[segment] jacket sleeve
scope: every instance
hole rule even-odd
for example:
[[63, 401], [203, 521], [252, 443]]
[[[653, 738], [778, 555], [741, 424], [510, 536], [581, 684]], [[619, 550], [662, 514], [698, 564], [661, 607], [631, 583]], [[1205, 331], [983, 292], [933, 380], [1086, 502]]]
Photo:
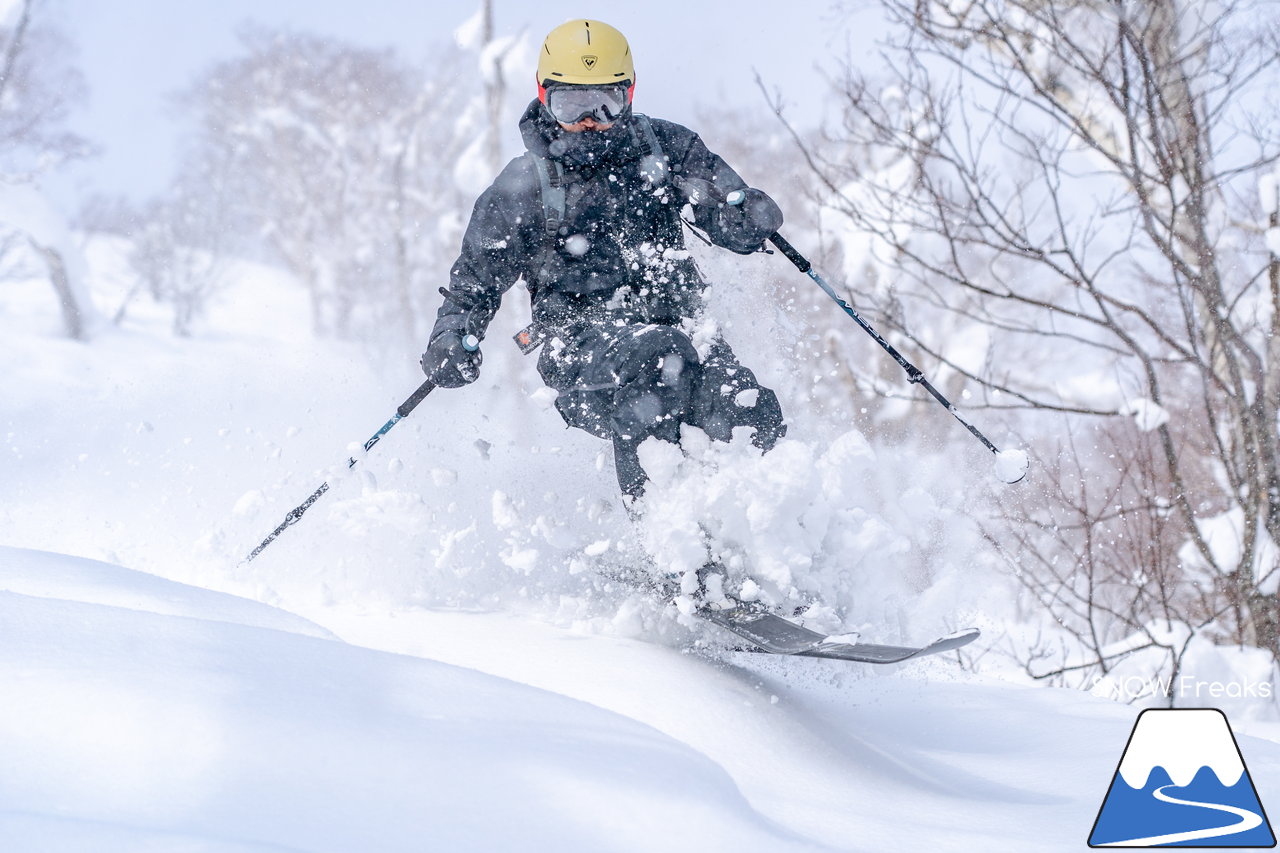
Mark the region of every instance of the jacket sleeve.
[[503, 294], [521, 277], [529, 280], [530, 267], [540, 252], [536, 229], [542, 220], [535, 181], [525, 157], [512, 160], [495, 181], [477, 200], [463, 238], [460, 255], [451, 268], [450, 286], [440, 291], [445, 295], [430, 337], [431, 342], [444, 333], [473, 334], [482, 339], [500, 305]]
[[[718, 155], [709, 150], [698, 135], [677, 125], [667, 125], [675, 131], [671, 135], [676, 148], [670, 156], [676, 181], [693, 207], [695, 224], [717, 245], [742, 254], [748, 254], [758, 249], [768, 235], [782, 225], [782, 214], [774, 201], [762, 191], [748, 188], [746, 182]], [[733, 207], [724, 204], [725, 196], [736, 190], [747, 190], [744, 205]]]

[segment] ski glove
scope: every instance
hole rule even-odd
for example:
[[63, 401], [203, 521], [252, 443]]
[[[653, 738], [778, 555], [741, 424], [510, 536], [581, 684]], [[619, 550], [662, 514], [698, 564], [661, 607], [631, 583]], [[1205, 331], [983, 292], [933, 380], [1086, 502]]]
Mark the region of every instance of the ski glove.
[[432, 339], [420, 362], [423, 371], [432, 383], [441, 388], [456, 388], [469, 384], [478, 378], [482, 355], [478, 349], [472, 352], [465, 349], [462, 342], [462, 337], [458, 332], [450, 330], [441, 333]]
[[738, 205], [720, 204], [715, 221], [709, 233], [715, 243], [740, 254], [749, 254], [760, 249], [766, 239], [783, 225], [783, 215], [777, 204], [763, 191], [753, 188], [744, 188], [744, 200]]

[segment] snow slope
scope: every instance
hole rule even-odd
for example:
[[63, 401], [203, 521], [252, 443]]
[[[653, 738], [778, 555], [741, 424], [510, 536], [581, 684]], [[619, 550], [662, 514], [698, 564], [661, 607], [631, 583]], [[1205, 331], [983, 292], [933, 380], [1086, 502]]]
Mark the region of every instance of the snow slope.
[[[807, 659], [767, 658], [746, 653], [686, 654], [649, 642], [577, 632], [506, 616], [425, 611], [388, 613], [376, 609], [325, 607], [324, 623], [351, 641], [473, 667], [588, 701], [648, 724], [697, 749], [723, 767], [761, 814], [819, 844], [848, 851], [1081, 851], [1134, 722], [1135, 711], [1076, 691], [1020, 686], [958, 672], [953, 662], [934, 660], [886, 670]], [[1280, 744], [1242, 736], [1241, 745], [1260, 790], [1280, 790]]]
[[343, 644], [305, 621], [263, 605], [161, 580], [102, 563], [6, 548], [0, 550], [0, 729], [0, 832], [7, 850], [410, 851], [437, 849], [652, 850], [654, 816], [659, 815], [666, 849], [703, 850], [722, 844], [748, 849], [807, 849], [752, 811], [723, 770], [692, 749], [646, 726], [582, 702], [471, 670]]
[[[650, 642], [570, 630], [505, 614], [320, 605], [313, 614], [354, 644], [344, 643], [315, 623], [268, 606], [83, 559], [4, 547], [0, 552], [0, 787], [0, 832], [22, 851], [499, 850], [1080, 850], [1131, 724], [1131, 712], [1077, 692], [1029, 688], [962, 676], [946, 665], [915, 666], [884, 676], [826, 661], [768, 659], [740, 653], [704, 658]], [[1280, 785], [1280, 745], [1243, 738], [1260, 790]]]
[[[629, 560], [633, 546], [601, 443], [563, 429], [498, 329], [490, 337], [481, 381], [464, 392], [434, 394], [350, 473], [344, 460], [418, 383], [411, 356], [310, 339], [304, 298], [270, 269], [244, 266], [194, 341], [173, 341], [164, 309], [142, 302], [88, 345], [63, 341], [47, 283], [7, 283], [0, 301], [0, 573], [0, 836], [33, 851], [564, 849], [1082, 850], [1137, 711], [1087, 694], [1016, 683], [986, 648], [885, 670], [818, 660], [775, 660], [729, 651], [723, 637], [600, 580], [594, 569]], [[692, 493], [745, 547], [768, 554], [777, 586], [785, 568], [840, 607], [824, 615], [887, 640], [924, 639], [973, 621], [991, 630], [1009, 609], [1009, 588], [976, 559], [962, 520], [946, 516], [957, 500], [923, 474], [909, 483], [852, 432], [819, 451], [807, 444], [718, 472]], [[116, 246], [90, 243], [91, 282], [107, 315], [130, 285]], [[1280, 790], [1280, 745], [1240, 735], [1240, 744], [1265, 807]], [[237, 562], [323, 479], [332, 491], [252, 565]], [[894, 570], [927, 550], [940, 569], [931, 580]], [[739, 453], [714, 449], [664, 470], [677, 488], [680, 470]], [[737, 507], [727, 498], [765, 476], [774, 488]]]

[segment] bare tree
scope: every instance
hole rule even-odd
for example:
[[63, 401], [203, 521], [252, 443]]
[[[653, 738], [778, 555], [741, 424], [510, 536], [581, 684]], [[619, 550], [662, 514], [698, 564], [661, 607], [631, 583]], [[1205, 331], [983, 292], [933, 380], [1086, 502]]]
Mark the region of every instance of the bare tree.
[[84, 98], [86, 89], [82, 75], [70, 62], [72, 48], [64, 35], [54, 28], [37, 20], [38, 0], [23, 0], [11, 28], [0, 31], [0, 168], [8, 182], [30, 181], [68, 162], [91, 154], [91, 147], [83, 138], [65, 129], [65, 123], [75, 105]]
[[1035, 602], [1054, 615], [1059, 630], [1011, 650], [1032, 677], [1061, 685], [1088, 686], [1136, 653], [1146, 653], [1167, 678], [1176, 681], [1191, 639], [1215, 623], [1221, 614], [1214, 584], [1182, 566], [1178, 555], [1186, 536], [1169, 500], [1159, 497], [1167, 483], [1157, 446], [1141, 440], [1134, 424], [1106, 419], [1066, 437], [1042, 461], [1043, 492], [1006, 503], [1000, 526], [989, 526], [988, 537], [1007, 556], [1014, 576]]
[[[870, 82], [848, 67], [838, 82], [846, 113], [842, 132], [805, 151], [829, 203], [867, 243], [861, 299], [905, 347], [930, 360], [953, 389], [977, 392], [967, 405], [1003, 411], [1013, 424], [1069, 438], [1056, 455], [1043, 450], [1053, 479], [1044, 494], [1018, 494], [1020, 524], [1007, 551], [1030, 589], [1082, 639], [1098, 665], [1114, 642], [1165, 617], [1212, 636], [1280, 651], [1274, 543], [1280, 542], [1280, 288], [1271, 285], [1254, 185], [1280, 152], [1280, 122], [1274, 100], [1279, 23], [1274, 6], [1242, 1], [1208, 4], [1155, 0], [884, 0], [901, 37], [887, 49], [889, 79]], [[1131, 538], [1123, 550], [1113, 547], [1121, 529]]]
[[[89, 153], [89, 145], [80, 137], [65, 130], [64, 123], [73, 104], [83, 96], [84, 84], [78, 72], [66, 62], [69, 46], [58, 31], [33, 24], [34, 0], [23, 0], [11, 27], [0, 31], [0, 230], [25, 236], [23, 241], [43, 263], [56, 294], [68, 337], [84, 339], [96, 312], [80, 279], [81, 267], [77, 249], [68, 241], [66, 224], [32, 185], [44, 173]], [[11, 248], [20, 244], [8, 239], [3, 245]]]
[[[195, 323], [203, 314], [209, 300], [226, 281], [229, 257], [220, 244], [217, 223], [219, 211], [206, 205], [204, 196], [181, 194], [151, 205], [145, 216], [145, 224], [135, 232], [130, 262], [137, 274], [139, 289], [144, 286], [155, 299], [171, 306], [173, 311], [173, 333], [180, 337], [191, 337]], [[128, 302], [120, 307], [117, 322], [122, 318]]]

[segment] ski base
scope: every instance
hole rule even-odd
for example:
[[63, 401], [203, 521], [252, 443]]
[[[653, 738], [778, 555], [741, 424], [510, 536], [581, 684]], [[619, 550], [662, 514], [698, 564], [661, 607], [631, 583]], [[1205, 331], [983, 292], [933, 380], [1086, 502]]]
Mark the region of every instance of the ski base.
[[818, 648], [828, 641], [828, 637], [821, 633], [813, 631], [767, 611], [756, 611], [742, 605], [728, 610], [698, 609], [696, 616], [724, 628], [749, 641], [767, 653], [787, 655], [804, 653]]
[[[975, 628], [966, 629], [944, 636], [924, 646], [900, 646], [858, 642], [849, 643], [805, 627], [753, 604], [741, 603], [727, 609], [698, 608], [693, 615], [731, 632], [751, 644], [745, 651], [788, 656], [804, 656], [876, 664], [892, 664], [958, 649], [976, 640], [981, 632]], [[654, 577], [651, 573], [623, 571], [609, 576], [613, 579], [671, 601], [680, 591], [674, 579]]]
[[886, 645], [870, 643], [837, 643], [821, 646], [796, 653], [801, 655], [876, 664], [891, 664], [958, 649], [976, 640], [981, 633], [977, 628], [969, 628], [945, 636], [923, 646], [913, 647]]

